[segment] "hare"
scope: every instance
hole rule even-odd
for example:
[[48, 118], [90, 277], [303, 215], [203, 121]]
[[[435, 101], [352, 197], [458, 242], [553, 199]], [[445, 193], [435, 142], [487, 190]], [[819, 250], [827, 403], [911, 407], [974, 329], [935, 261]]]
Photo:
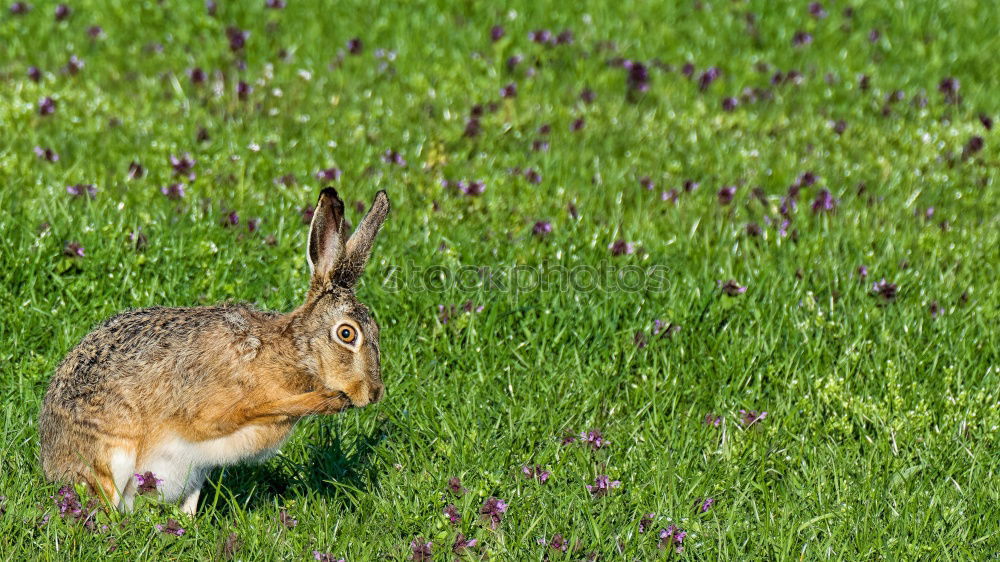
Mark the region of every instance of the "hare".
[[355, 299], [354, 288], [368, 260], [376, 236], [390, 209], [385, 191], [377, 193], [371, 208], [350, 238], [345, 238], [344, 204], [333, 188], [322, 189], [309, 231], [306, 255], [312, 276], [304, 304], [286, 315], [237, 304], [189, 308], [157, 307], [127, 311], [109, 319], [83, 339], [58, 366], [46, 392], [40, 414], [40, 457], [46, 479], [84, 483], [120, 510], [130, 509], [139, 484], [135, 475], [151, 471], [159, 481], [157, 489], [165, 501], [180, 501], [182, 511], [194, 515], [204, 478], [212, 468], [270, 456], [284, 442], [298, 419], [311, 414], [332, 414], [379, 401], [385, 393], [380, 370], [379, 328], [367, 307]]

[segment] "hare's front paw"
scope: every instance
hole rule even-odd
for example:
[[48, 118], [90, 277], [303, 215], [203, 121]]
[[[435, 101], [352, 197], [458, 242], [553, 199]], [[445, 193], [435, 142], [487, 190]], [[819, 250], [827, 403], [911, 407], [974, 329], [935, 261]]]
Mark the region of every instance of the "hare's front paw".
[[324, 389], [316, 392], [321, 397], [322, 403], [321, 413], [331, 414], [341, 412], [353, 406], [352, 402], [345, 392], [337, 390], [328, 389]]

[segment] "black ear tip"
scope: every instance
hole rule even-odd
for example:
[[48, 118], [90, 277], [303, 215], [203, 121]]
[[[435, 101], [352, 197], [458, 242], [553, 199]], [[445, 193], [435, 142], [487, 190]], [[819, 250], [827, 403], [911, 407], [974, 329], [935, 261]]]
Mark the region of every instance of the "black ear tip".
[[339, 196], [336, 190], [332, 186], [328, 186], [323, 188], [320, 194], [319, 199], [323, 199], [324, 197], [331, 198], [335, 200], [339, 200]]

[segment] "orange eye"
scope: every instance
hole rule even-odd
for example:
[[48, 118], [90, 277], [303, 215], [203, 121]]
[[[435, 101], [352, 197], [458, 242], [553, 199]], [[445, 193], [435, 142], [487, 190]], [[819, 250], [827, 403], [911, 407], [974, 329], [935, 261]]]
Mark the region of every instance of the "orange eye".
[[356, 341], [357, 335], [355, 328], [352, 326], [347, 324], [343, 324], [338, 327], [336, 331], [337, 335], [341, 341], [348, 344], [352, 344]]

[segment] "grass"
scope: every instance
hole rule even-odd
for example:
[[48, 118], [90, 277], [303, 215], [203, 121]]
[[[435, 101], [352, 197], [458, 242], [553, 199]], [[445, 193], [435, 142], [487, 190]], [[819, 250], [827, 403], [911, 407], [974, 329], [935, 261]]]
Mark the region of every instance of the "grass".
[[[265, 10], [263, 2], [221, 3], [213, 18], [200, 3], [73, 2], [70, 18], [55, 23], [53, 3], [38, 1], [27, 15], [0, 14], [0, 284], [0, 416], [0, 559], [208, 559], [226, 556], [223, 543], [235, 532], [239, 559], [313, 559], [313, 550], [352, 560], [409, 558], [412, 539], [431, 541], [434, 559], [446, 559], [457, 531], [479, 540], [469, 556], [503, 560], [560, 559], [894, 559], [981, 560], [1000, 553], [1000, 410], [998, 137], [978, 117], [997, 119], [999, 13], [970, 0], [885, 3], [824, 2], [828, 17], [810, 17], [806, 2], [508, 2], [424, 2], [393, 8], [353, 0], [330, 7], [294, 0], [283, 10]], [[386, 401], [339, 417], [304, 420], [275, 459], [214, 472], [194, 520], [153, 501], [128, 514], [99, 514], [96, 534], [58, 515], [37, 460], [37, 413], [48, 379], [62, 356], [98, 322], [124, 308], [243, 300], [280, 311], [296, 307], [306, 291], [305, 230], [300, 213], [319, 193], [315, 171], [333, 166], [344, 171], [336, 184], [357, 223], [355, 204], [386, 188], [395, 205], [359, 293], [381, 322]], [[594, 288], [562, 281], [532, 288], [530, 275], [589, 269], [605, 272]], [[784, 236], [778, 209], [790, 186], [809, 170], [819, 181], [804, 187]], [[649, 91], [631, 91], [616, 56], [645, 62], [649, 68]], [[687, 531], [682, 554], [658, 548], [656, 531], [672, 523]], [[510, 504], [496, 531], [479, 519], [478, 508], [492, 495]], [[529, 30], [574, 31], [572, 45], [532, 44]], [[175, 177], [167, 159], [187, 152], [196, 160], [194, 181]], [[597, 428], [611, 444], [597, 449], [560, 438]], [[442, 179], [485, 182], [478, 198], [442, 187]], [[602, 474], [622, 485], [595, 499], [585, 487]], [[899, 287], [890, 303], [872, 296], [872, 282], [884, 278]], [[757, 99], [723, 112], [722, 99], [755, 87]], [[838, 201], [834, 212], [813, 212], [809, 206], [824, 188]], [[523, 464], [542, 465], [553, 474], [544, 485], [521, 475]], [[228, 25], [251, 32], [241, 53], [228, 48]], [[475, 104], [485, 106], [478, 137], [462, 135]], [[668, 339], [650, 335], [655, 319], [682, 327]], [[560, 533], [571, 543], [565, 554], [537, 543]], [[938, 91], [945, 77], [958, 78], [960, 102]], [[180, 538], [155, 531], [171, 517], [187, 530]], [[702, 93], [696, 80], [711, 65], [723, 71]], [[186, 182], [184, 198], [168, 201], [159, 187]], [[768, 411], [767, 418], [744, 428], [741, 409]], [[94, 199], [66, 194], [76, 183], [98, 186]], [[635, 253], [614, 257], [607, 247], [618, 239], [634, 245]], [[732, 278], [748, 289], [724, 297], [717, 283]], [[53, 164], [34, 155], [33, 147], [51, 147], [61, 158]], [[362, 53], [338, 55], [352, 36], [363, 39]], [[73, 53], [85, 63], [75, 76], [61, 69]], [[455, 528], [441, 512], [449, 502], [463, 515]], [[444, 490], [451, 476], [469, 490], [459, 498]], [[716, 192], [737, 185], [733, 203], [721, 206]], [[405, 168], [381, 160], [385, 150], [400, 151]], [[772, 86], [771, 75], [792, 70], [801, 77]], [[194, 86], [186, 71], [205, 68], [207, 83]], [[84, 246], [84, 258], [63, 255], [69, 241]], [[551, 234], [532, 236], [535, 221], [551, 221]], [[55, 100], [55, 114], [39, 115], [39, 99]], [[530, 183], [513, 168], [537, 170], [542, 182]], [[650, 532], [637, 532], [644, 513], [656, 513]], [[240, 225], [223, 229], [220, 219], [235, 209]], [[140, 229], [148, 244], [139, 252], [128, 236]], [[245, 101], [234, 93], [241, 79], [254, 88]], [[127, 179], [132, 160], [144, 166], [143, 178]], [[811, 33], [811, 44], [792, 46], [798, 30]], [[501, 100], [499, 90], [513, 81], [518, 96]], [[278, 522], [281, 509], [299, 522], [291, 529]], [[717, 500], [707, 513], [693, 507], [706, 496]], [[44, 72], [38, 84], [26, 78], [32, 64]], [[507, 32], [497, 43], [488, 36], [497, 23]], [[437, 307], [458, 305], [445, 324]], [[516, 53], [525, 59], [511, 72], [505, 61]], [[615, 275], [623, 272], [639, 280], [628, 288]], [[985, 141], [978, 152], [965, 148], [976, 135]], [[692, 80], [680, 72], [687, 60], [696, 66]], [[483, 282], [477, 268], [487, 268], [498, 282]], [[550, 149], [533, 152], [532, 141], [544, 138]], [[723, 417], [719, 427], [703, 423], [709, 413]], [[677, 203], [660, 198], [676, 187]]]

